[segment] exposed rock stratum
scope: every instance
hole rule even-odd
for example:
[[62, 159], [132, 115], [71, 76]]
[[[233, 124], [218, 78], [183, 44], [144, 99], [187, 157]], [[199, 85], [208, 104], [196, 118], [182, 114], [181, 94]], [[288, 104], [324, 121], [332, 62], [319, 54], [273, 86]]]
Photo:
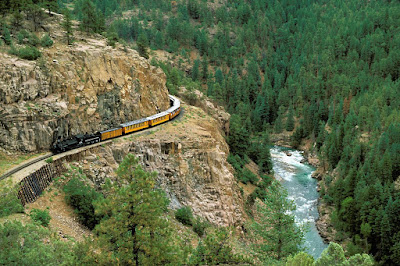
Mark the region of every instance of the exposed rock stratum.
[[30, 152], [49, 149], [52, 142], [59, 137], [64, 138], [81, 133], [93, 133], [97, 131], [111, 128], [121, 123], [152, 115], [169, 107], [168, 91], [165, 85], [166, 78], [162, 70], [151, 65], [134, 50], [121, 47], [115, 49], [106, 45], [106, 41], [91, 39], [87, 39], [71, 46], [59, 45], [43, 51], [43, 59], [36, 62], [24, 60], [0, 52], [0, 146], [8, 150], [16, 150]]

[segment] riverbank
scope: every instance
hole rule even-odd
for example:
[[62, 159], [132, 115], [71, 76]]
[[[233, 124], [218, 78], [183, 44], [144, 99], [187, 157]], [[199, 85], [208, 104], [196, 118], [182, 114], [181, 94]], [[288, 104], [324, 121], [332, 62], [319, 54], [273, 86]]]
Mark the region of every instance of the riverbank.
[[311, 176], [315, 169], [314, 167], [306, 163], [303, 156], [303, 152], [296, 150], [283, 147], [274, 146], [271, 150], [271, 156], [273, 164], [273, 169], [275, 174], [280, 176], [282, 185], [284, 186], [288, 193], [288, 199], [292, 200], [296, 205], [296, 209], [293, 213], [296, 223], [300, 226], [306, 226], [304, 247], [307, 253], [311, 254], [314, 258], [318, 258], [327, 246], [320, 234], [316, 225], [316, 221], [318, 218], [318, 202], [319, 194], [317, 190], [317, 180], [313, 179]]
[[[310, 140], [303, 140], [301, 144], [295, 149], [302, 151], [303, 159], [302, 163], [306, 163], [316, 168], [311, 177], [317, 180], [318, 202], [317, 200], [318, 217], [315, 223], [319, 234], [322, 238], [325, 243], [334, 242], [336, 233], [336, 231], [331, 223], [330, 217], [333, 210], [333, 207], [326, 205], [322, 199], [321, 190], [324, 185], [323, 180], [324, 176], [328, 174], [327, 167], [320, 159], [317, 154], [313, 150], [313, 142]], [[273, 145], [294, 149], [291, 144], [291, 137], [293, 132], [285, 131], [279, 134], [271, 134], [270, 139]]]

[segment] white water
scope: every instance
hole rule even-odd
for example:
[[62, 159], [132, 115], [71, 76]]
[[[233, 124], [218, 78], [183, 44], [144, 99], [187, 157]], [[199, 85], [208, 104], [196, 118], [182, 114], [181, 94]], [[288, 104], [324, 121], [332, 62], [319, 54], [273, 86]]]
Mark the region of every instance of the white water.
[[[276, 177], [280, 178], [281, 183], [288, 190], [288, 198], [294, 201], [297, 208], [293, 213], [295, 217], [295, 220], [298, 225], [308, 225], [308, 230], [305, 235], [305, 241], [304, 246], [307, 253], [311, 254], [314, 258], [318, 258], [322, 252], [327, 246], [323, 241], [318, 232], [315, 223], [318, 217], [317, 202], [319, 196], [317, 190], [317, 181], [311, 177], [311, 175], [315, 169], [309, 165], [301, 163], [302, 159], [305, 159], [300, 151], [275, 146], [271, 150], [271, 154], [273, 165], [273, 169], [275, 173]], [[285, 153], [291, 153], [290, 157]]]

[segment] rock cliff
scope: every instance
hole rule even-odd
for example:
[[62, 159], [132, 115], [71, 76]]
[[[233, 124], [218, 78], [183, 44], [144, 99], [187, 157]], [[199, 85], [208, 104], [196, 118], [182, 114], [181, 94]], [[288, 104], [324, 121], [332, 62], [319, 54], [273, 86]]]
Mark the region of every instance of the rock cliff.
[[190, 206], [195, 214], [204, 218], [216, 225], [229, 226], [241, 226], [244, 221], [243, 199], [241, 196], [237, 182], [233, 174], [233, 169], [227, 161], [229, 150], [216, 120], [209, 116], [202, 110], [196, 107], [184, 105], [184, 116], [164, 125], [115, 140], [108, 145], [100, 146], [87, 155], [84, 160], [79, 163], [88, 177], [97, 186], [103, 185], [105, 178], [110, 177], [113, 181], [116, 177], [114, 171], [118, 165], [128, 153], [134, 154], [140, 158], [141, 165], [147, 170], [158, 172], [158, 183], [170, 199], [170, 208], [175, 209], [185, 206]]
[[107, 41], [87, 38], [70, 46], [59, 44], [49, 49], [43, 50], [43, 57], [36, 62], [24, 60], [0, 52], [0, 146], [7, 150], [34, 151], [49, 149], [52, 142], [59, 137], [63, 138], [80, 133], [90, 133], [114, 127], [120, 123], [140, 118], [165, 110], [169, 107], [168, 91], [165, 85], [167, 79], [161, 69], [151, 66], [146, 59], [140, 57], [136, 51], [119, 46], [115, 49], [106, 45]]

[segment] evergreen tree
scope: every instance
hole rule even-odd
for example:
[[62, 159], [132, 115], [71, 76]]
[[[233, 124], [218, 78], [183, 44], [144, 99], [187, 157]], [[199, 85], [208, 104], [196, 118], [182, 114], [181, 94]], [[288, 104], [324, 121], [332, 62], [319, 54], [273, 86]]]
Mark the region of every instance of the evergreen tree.
[[262, 203], [257, 203], [257, 215], [254, 221], [250, 226], [251, 233], [254, 240], [252, 246], [254, 251], [259, 259], [265, 263], [272, 259], [278, 261], [295, 254], [300, 250], [300, 246], [303, 241], [303, 232], [296, 226], [293, 215], [288, 212], [295, 211], [295, 204], [287, 199], [287, 193], [278, 181], [273, 181], [267, 191], [265, 199]]
[[194, 64], [192, 70], [192, 78], [195, 82], [196, 81], [199, 79], [199, 72], [200, 60], [198, 59], [197, 58], [194, 62]]
[[289, 131], [293, 131], [294, 129], [294, 123], [293, 110], [292, 106], [290, 106], [287, 117], [286, 126], [286, 130]]
[[202, 64], [202, 78], [205, 80], [207, 80], [208, 74], [208, 63], [205, 57], [203, 57]]
[[5, 23], [3, 26], [3, 39], [6, 45], [11, 45], [12, 43], [12, 41], [9, 29], [8, 28]]
[[104, 18], [101, 12], [100, 14], [91, 0], [84, 0], [82, 1], [81, 6], [77, 6], [74, 8], [79, 8], [82, 15], [82, 17], [80, 25], [80, 29], [88, 33], [101, 33], [104, 29], [105, 28], [104, 23]]
[[225, 229], [221, 228], [214, 232], [208, 233], [205, 238], [201, 239], [196, 249], [191, 256], [189, 261], [189, 265], [217, 265], [224, 264], [228, 265], [237, 264], [241, 264], [247, 262], [242, 256], [234, 254], [232, 248], [232, 242], [230, 238], [229, 231]]
[[245, 155], [249, 146], [249, 142], [248, 133], [244, 126], [243, 125], [239, 116], [235, 114], [231, 116], [230, 121], [230, 130], [228, 138], [228, 143], [233, 154], [237, 154], [241, 156]]
[[61, 24], [65, 32], [65, 36], [67, 40], [67, 44], [69, 45], [72, 44], [73, 38], [73, 32], [71, 16], [69, 9], [64, 9], [63, 12], [64, 16], [64, 20]]
[[374, 261], [369, 255], [365, 254], [360, 255], [360, 254], [355, 255], [351, 257], [347, 260], [344, 254], [343, 248], [338, 244], [331, 242], [328, 247], [322, 253], [320, 258], [316, 260], [313, 265], [317, 266], [336, 265], [351, 265], [370, 266], [374, 266]]
[[120, 182], [115, 182], [107, 191], [107, 198], [97, 203], [96, 213], [108, 217], [108, 219], [104, 219], [96, 229], [96, 233], [100, 236], [101, 246], [105, 251], [104, 256], [111, 260], [110, 263], [128, 264], [135, 265], [159, 265], [168, 263], [172, 264], [179, 263], [180, 259], [177, 250], [174, 246], [174, 240], [172, 239], [170, 227], [167, 221], [163, 216], [168, 204], [166, 197], [158, 190], [155, 187], [155, 181], [156, 173], [147, 173], [138, 164], [138, 159], [129, 153], [125, 158], [118, 168], [117, 172]]
[[141, 33], [138, 38], [137, 43], [138, 51], [140, 55], [141, 56], [147, 59], [149, 58], [148, 47], [148, 40], [145, 34], [143, 33]]

